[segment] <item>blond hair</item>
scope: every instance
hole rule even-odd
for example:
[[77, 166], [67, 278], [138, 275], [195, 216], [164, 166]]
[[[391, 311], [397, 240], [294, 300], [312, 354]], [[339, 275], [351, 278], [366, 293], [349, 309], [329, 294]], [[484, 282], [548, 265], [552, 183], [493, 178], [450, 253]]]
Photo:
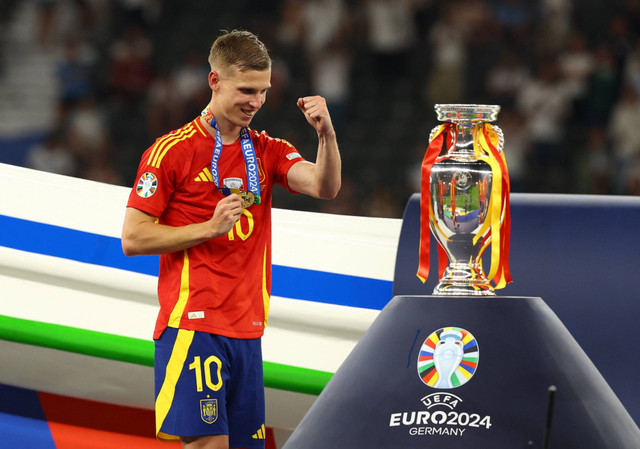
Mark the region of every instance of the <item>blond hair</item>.
[[245, 72], [251, 70], [263, 71], [271, 68], [271, 60], [266, 47], [254, 34], [248, 31], [240, 30], [234, 30], [230, 32], [224, 31], [224, 34], [218, 37], [211, 46], [210, 52], [208, 60], [212, 70], [236, 66], [240, 71]]

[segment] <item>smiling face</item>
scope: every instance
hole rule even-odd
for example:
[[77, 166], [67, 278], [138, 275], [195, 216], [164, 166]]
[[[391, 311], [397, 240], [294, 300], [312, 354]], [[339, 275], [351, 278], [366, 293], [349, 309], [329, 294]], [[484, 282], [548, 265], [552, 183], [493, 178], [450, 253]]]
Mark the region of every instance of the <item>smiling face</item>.
[[231, 134], [236, 138], [239, 134], [240, 128], [248, 126], [256, 112], [261, 108], [265, 101], [267, 92], [271, 86], [270, 80], [271, 70], [251, 70], [241, 71], [236, 65], [220, 70], [215, 70], [209, 73], [209, 83], [212, 90], [212, 110], [222, 134]]

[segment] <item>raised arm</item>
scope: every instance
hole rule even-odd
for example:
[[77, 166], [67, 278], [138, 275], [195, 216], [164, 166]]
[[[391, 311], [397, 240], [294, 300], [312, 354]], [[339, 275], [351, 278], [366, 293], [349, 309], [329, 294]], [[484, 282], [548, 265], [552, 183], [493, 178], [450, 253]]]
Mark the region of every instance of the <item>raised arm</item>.
[[318, 149], [315, 163], [303, 161], [292, 166], [287, 175], [287, 182], [293, 190], [318, 198], [327, 199], [332, 199], [336, 197], [341, 185], [341, 161], [335, 132], [326, 103], [325, 98], [318, 96], [299, 98], [297, 104], [309, 123], [316, 130], [318, 137]]
[[128, 256], [162, 254], [186, 249], [213, 238], [227, 234], [242, 214], [242, 202], [238, 196], [234, 194], [224, 198], [219, 202], [211, 219], [205, 222], [176, 227], [158, 224], [154, 216], [130, 207], [126, 210], [121, 241], [124, 254]]

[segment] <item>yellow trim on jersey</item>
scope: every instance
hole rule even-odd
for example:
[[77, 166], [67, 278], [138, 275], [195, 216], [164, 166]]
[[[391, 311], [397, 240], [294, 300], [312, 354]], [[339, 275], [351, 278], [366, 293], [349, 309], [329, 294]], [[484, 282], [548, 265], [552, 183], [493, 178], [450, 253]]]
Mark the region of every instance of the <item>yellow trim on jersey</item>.
[[264, 256], [263, 255], [262, 292], [263, 300], [265, 317], [264, 318], [264, 324], [266, 328], [268, 320], [270, 305], [270, 296], [269, 292], [267, 288], [267, 245], [265, 245]]
[[168, 142], [183, 135], [186, 130], [187, 130], [188, 126], [185, 126], [176, 133], [171, 133], [164, 136], [157, 140], [152, 149], [150, 153], [149, 158], [147, 162], [148, 165], [154, 165], [157, 160], [158, 155], [162, 150], [166, 144]]
[[177, 303], [174, 307], [169, 319], [168, 324], [169, 327], [178, 328], [190, 294], [189, 277], [189, 259], [188, 252], [185, 248], [184, 253], [184, 259], [181, 277], [179, 296]]
[[169, 361], [166, 367], [166, 372], [163, 383], [155, 403], [156, 429], [156, 434], [159, 439], [164, 440], [176, 440], [180, 437], [160, 432], [161, 427], [169, 412], [175, 395], [175, 389], [186, 360], [190, 346], [193, 340], [194, 335], [194, 331], [189, 330], [179, 329]]
[[191, 137], [198, 131], [192, 128], [189, 132], [189, 133], [178, 139], [176, 139], [167, 145], [166, 147], [159, 156], [157, 163], [156, 168], [159, 168], [160, 164], [161, 164], [162, 160], [166, 154], [173, 146], [181, 141], [182, 141]]
[[176, 144], [194, 135], [197, 131], [192, 124], [188, 124], [175, 134], [170, 134], [160, 139], [155, 143], [150, 155], [147, 163], [155, 168], [159, 168], [164, 157], [169, 150]]
[[194, 122], [197, 128], [204, 137], [210, 136], [209, 135], [204, 128], [203, 128], [199, 118], [195, 118]]

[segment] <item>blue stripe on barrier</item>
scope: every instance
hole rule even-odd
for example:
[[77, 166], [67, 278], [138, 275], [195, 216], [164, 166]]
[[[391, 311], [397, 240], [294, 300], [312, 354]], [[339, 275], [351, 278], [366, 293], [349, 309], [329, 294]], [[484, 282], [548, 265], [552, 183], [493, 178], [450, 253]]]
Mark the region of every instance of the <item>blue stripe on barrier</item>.
[[[0, 215], [0, 246], [97, 265], [121, 269], [156, 276], [158, 272], [159, 262], [158, 256], [147, 256], [127, 257], [122, 252], [120, 239], [22, 219]], [[278, 296], [355, 307], [381, 310], [392, 297], [392, 282], [388, 281], [284, 266], [274, 265], [272, 294]]]
[[273, 265], [273, 271], [272, 294], [278, 296], [333, 304], [380, 310], [392, 299], [392, 282], [382, 280], [317, 271], [283, 266]]
[[120, 239], [57, 226], [0, 215], [0, 245], [24, 251], [73, 260], [86, 263], [105, 266], [157, 276], [160, 259], [156, 256], [143, 256], [132, 258], [125, 256], [122, 251]]

